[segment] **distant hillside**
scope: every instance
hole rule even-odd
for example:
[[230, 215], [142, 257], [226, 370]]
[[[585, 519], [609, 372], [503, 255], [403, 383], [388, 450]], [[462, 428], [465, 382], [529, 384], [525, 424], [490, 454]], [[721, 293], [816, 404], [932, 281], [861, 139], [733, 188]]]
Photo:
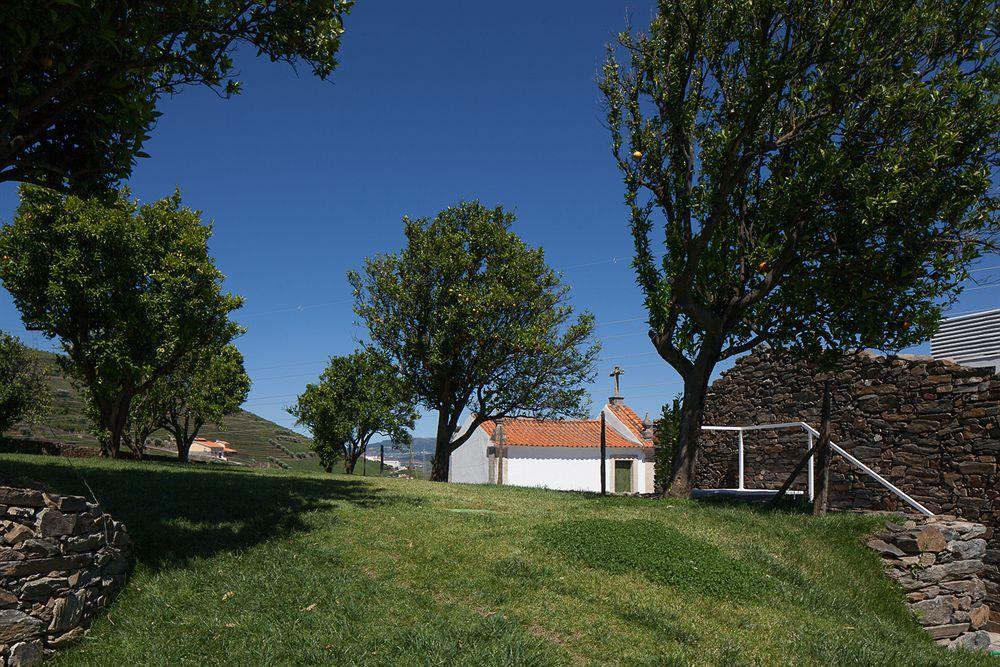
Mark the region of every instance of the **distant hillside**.
[[[435, 439], [426, 437], [414, 437], [412, 446], [415, 457], [418, 458], [424, 457], [428, 458], [432, 457], [435, 449]], [[408, 456], [410, 451], [410, 446], [398, 444], [390, 440], [385, 440], [369, 444], [368, 453], [377, 452], [380, 446], [384, 445], [386, 448], [387, 457], [391, 451], [393, 455], [404, 456]]]
[[[204, 438], [226, 440], [243, 456], [261, 460], [274, 459], [286, 464], [293, 463], [295, 468], [318, 469], [318, 464], [310, 449], [311, 439], [247, 411], [227, 417], [224, 431], [213, 424], [207, 424], [199, 434]], [[21, 439], [53, 441], [95, 447], [98, 441], [88, 432], [89, 422], [83, 413], [84, 404], [76, 388], [64, 374], [55, 355], [49, 352], [34, 350], [51, 394], [51, 406], [48, 414], [35, 424], [18, 424], [7, 434]], [[167, 433], [157, 433], [153, 438], [167, 438]]]

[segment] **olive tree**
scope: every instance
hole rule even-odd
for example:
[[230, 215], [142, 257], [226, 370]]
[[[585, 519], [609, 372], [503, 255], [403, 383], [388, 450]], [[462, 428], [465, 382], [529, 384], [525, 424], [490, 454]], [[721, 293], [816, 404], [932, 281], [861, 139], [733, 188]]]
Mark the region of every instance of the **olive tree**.
[[202, 223], [200, 213], [182, 206], [180, 193], [141, 207], [125, 190], [116, 192], [112, 201], [67, 196], [36, 186], [21, 186], [21, 199], [13, 223], [0, 229], [0, 279], [11, 294], [26, 327], [58, 340], [65, 354], [66, 372], [84, 387], [94, 406], [103, 456], [117, 456], [133, 399], [151, 389], [157, 381], [174, 370], [186, 356], [201, 348], [226, 345], [240, 330], [228, 316], [243, 303], [239, 297], [222, 291], [223, 276], [207, 250], [211, 227]]
[[130, 174], [135, 157], [145, 157], [142, 148], [157, 119], [159, 99], [193, 85], [205, 86], [226, 97], [240, 91], [231, 54], [241, 45], [274, 61], [305, 65], [324, 80], [334, 71], [345, 19], [353, 0], [111, 0], [76, 2], [61, 0], [6, 0], [0, 4], [0, 112], [0, 181], [16, 181], [77, 189], [104, 188]]
[[0, 436], [18, 422], [32, 419], [41, 415], [47, 406], [49, 397], [37, 360], [16, 338], [4, 332], [0, 332]]
[[[403, 219], [407, 244], [400, 252], [367, 259], [363, 271], [348, 274], [355, 295], [355, 311], [368, 327], [373, 344], [388, 355], [426, 408], [439, 412], [431, 480], [446, 481], [451, 453], [465, 443], [478, 426], [488, 420], [521, 415], [548, 417], [585, 414], [587, 392], [579, 385], [591, 379], [598, 346], [591, 341], [593, 318], [588, 312], [575, 317], [568, 300], [568, 288], [545, 262], [543, 250], [529, 247], [510, 228], [515, 216], [501, 207], [489, 208], [477, 202], [464, 202], [440, 212], [432, 219]], [[456, 434], [463, 414], [467, 409], [474, 415], [469, 428]]]
[[410, 444], [410, 433], [417, 416], [410, 388], [386, 357], [369, 347], [348, 355], [332, 357], [317, 383], [308, 385], [288, 412], [312, 432], [314, 450], [328, 473], [337, 461], [342, 460], [347, 473], [352, 474], [359, 458], [363, 456], [372, 437], [381, 434], [400, 444]]
[[[672, 469], [671, 494], [688, 495], [693, 482], [705, 394], [716, 364], [767, 341], [780, 345], [792, 338], [816, 340], [825, 329], [840, 343], [899, 345], [929, 331], [996, 225], [995, 203], [988, 193], [997, 153], [998, 120], [995, 3], [975, 0], [908, 2], [893, 0], [861, 7], [847, 0], [745, 1], [661, 0], [646, 34], [625, 32], [609, 53], [600, 78], [614, 156], [623, 176], [635, 252], [633, 265], [644, 296], [653, 347], [684, 379], [682, 417]], [[842, 305], [857, 293], [875, 310], [861, 331]], [[874, 269], [896, 278], [886, 291], [867, 290], [869, 272]], [[896, 337], [890, 324], [909, 321], [905, 335]], [[905, 299], [880, 299], [900, 292]]]

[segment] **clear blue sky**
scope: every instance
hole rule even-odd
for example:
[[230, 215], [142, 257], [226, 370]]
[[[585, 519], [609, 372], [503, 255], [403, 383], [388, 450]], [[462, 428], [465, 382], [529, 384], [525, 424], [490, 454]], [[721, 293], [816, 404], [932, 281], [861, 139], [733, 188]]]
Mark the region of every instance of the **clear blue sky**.
[[[129, 184], [143, 201], [166, 196], [179, 186], [186, 204], [200, 210], [216, 226], [211, 248], [231, 290], [247, 298], [239, 320], [249, 331], [238, 341], [254, 384], [246, 409], [288, 426], [293, 422], [284, 410], [307, 383], [316, 378], [330, 355], [349, 353], [363, 332], [355, 326], [345, 274], [367, 255], [399, 249], [402, 215], [428, 216], [461, 199], [476, 198], [513, 209], [519, 217], [514, 229], [530, 244], [544, 247], [551, 266], [564, 271], [575, 306], [595, 313], [603, 345], [598, 380], [591, 388], [595, 411], [609, 394], [609, 370], [616, 363], [624, 367], [623, 395], [639, 413], [654, 413], [681, 388], [678, 376], [653, 351], [645, 335], [642, 302], [629, 266], [631, 248], [619, 174], [612, 161], [595, 79], [607, 43], [624, 24], [627, 11], [637, 26], [647, 24], [653, 2], [646, 0], [568, 1], [484, 3], [437, 0], [415, 3], [360, 0], [347, 21], [340, 66], [330, 84], [242, 53], [237, 58], [245, 93], [227, 102], [204, 90], [191, 89], [160, 104], [164, 113]], [[0, 327], [39, 347], [52, 347], [39, 335], [24, 331], [7, 294], [0, 289]], [[997, 306], [1000, 288], [969, 291], [957, 311]], [[9, 221], [16, 205], [15, 186], [0, 185], [0, 221]], [[433, 414], [420, 420], [415, 435], [433, 435]], [[1000, 264], [996, 257], [982, 266]]]

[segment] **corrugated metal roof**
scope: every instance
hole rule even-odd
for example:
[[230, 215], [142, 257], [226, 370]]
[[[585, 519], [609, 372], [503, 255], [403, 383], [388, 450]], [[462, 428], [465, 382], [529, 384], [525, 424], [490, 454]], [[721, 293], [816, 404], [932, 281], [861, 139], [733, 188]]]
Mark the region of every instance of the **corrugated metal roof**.
[[961, 364], [977, 366], [996, 366], [1000, 371], [1000, 308], [944, 319], [941, 323], [939, 331], [931, 340], [931, 354], [936, 359], [949, 359]]

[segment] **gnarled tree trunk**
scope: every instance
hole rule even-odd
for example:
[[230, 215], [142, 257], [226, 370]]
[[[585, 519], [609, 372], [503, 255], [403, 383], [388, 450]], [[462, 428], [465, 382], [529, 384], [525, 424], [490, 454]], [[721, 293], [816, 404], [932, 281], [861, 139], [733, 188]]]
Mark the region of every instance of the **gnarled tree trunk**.
[[673, 454], [670, 480], [664, 491], [665, 495], [676, 497], [690, 497], [695, 482], [703, 416], [709, 379], [713, 366], [707, 363], [696, 363], [685, 377], [677, 446]]

